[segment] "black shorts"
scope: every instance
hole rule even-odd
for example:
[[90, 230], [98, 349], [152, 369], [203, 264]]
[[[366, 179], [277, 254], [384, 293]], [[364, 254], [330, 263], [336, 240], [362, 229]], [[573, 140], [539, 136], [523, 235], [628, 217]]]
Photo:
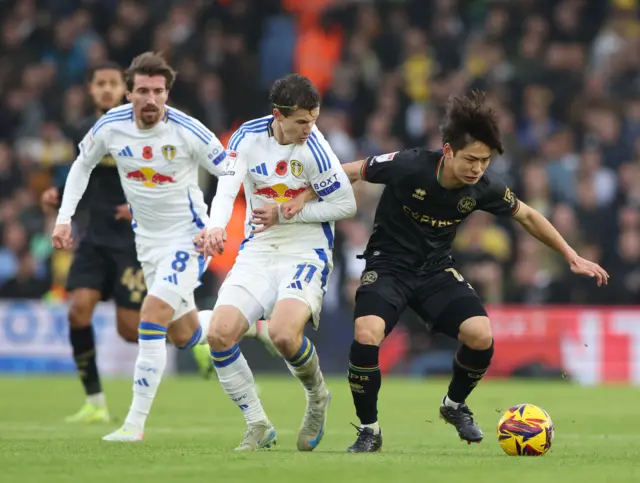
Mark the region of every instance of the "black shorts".
[[466, 282], [452, 265], [428, 271], [412, 270], [386, 260], [367, 260], [366, 267], [361, 277], [361, 284], [357, 291], [354, 315], [356, 319], [368, 315], [380, 316], [385, 322], [385, 335], [389, 334], [397, 323], [402, 312], [408, 307], [415, 311], [425, 322], [430, 330], [457, 338], [460, 325], [471, 316], [488, 316], [482, 302], [470, 284]]
[[146, 293], [143, 273], [137, 258], [137, 253], [133, 244], [120, 247], [112, 247], [97, 245], [85, 237], [80, 243], [74, 255], [74, 259], [69, 271], [66, 287], [67, 291], [84, 288], [101, 291], [102, 300], [107, 300], [113, 298], [118, 307], [139, 310]]

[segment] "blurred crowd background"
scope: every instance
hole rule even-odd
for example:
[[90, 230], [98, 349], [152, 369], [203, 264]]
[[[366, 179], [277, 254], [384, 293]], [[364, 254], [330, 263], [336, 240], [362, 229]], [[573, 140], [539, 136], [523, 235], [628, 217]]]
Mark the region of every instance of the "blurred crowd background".
[[[146, 50], [161, 51], [180, 73], [169, 103], [200, 119], [225, 142], [241, 122], [270, 113], [266, 95], [273, 80], [295, 70], [309, 76], [322, 91], [324, 102], [318, 125], [342, 162], [416, 146], [441, 147], [438, 126], [447, 97], [477, 88], [487, 91], [499, 114], [507, 152], [493, 160], [491, 169], [500, 173], [520, 198], [545, 214], [581, 255], [603, 264], [612, 276], [610, 287], [598, 291], [592, 281], [574, 278], [561, 258], [524, 233], [515, 223], [477, 212], [459, 230], [455, 248], [460, 270], [488, 303], [637, 304], [640, 298], [640, 16], [636, 0], [388, 0], [0, 0], [0, 298], [61, 297], [71, 253], [52, 253], [49, 239], [55, 215], [41, 212], [39, 196], [48, 187], [63, 180], [77, 152], [70, 135], [91, 109], [85, 86], [87, 69], [111, 59], [126, 67], [134, 56]], [[359, 183], [355, 186], [359, 207], [358, 217], [338, 224], [335, 270], [326, 303], [348, 314], [363, 266], [355, 256], [362, 252], [370, 232], [380, 187]], [[231, 255], [213, 265], [205, 290], [213, 293], [233, 261]], [[242, 240], [243, 199], [239, 199], [230, 246]], [[215, 192], [216, 180], [203, 175], [202, 184], [209, 201]]]

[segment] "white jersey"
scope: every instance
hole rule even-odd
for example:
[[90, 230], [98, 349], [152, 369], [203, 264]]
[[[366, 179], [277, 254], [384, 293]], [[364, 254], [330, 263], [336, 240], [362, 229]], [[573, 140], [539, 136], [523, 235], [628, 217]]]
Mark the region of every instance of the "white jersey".
[[[273, 115], [244, 123], [230, 139], [227, 150], [227, 163], [210, 210], [211, 220], [210, 227], [225, 227], [230, 217], [233, 201], [242, 182], [247, 200], [247, 211], [245, 225], [245, 240], [240, 249], [263, 251], [284, 250], [289, 253], [298, 253], [316, 249], [332, 250], [334, 241], [334, 221], [355, 215], [356, 207], [352, 186], [338, 159], [320, 131], [314, 126], [311, 135], [304, 144], [280, 145], [273, 135]], [[289, 221], [281, 219], [280, 223], [256, 235], [250, 232], [256, 227], [250, 223], [251, 210], [267, 203], [283, 203], [302, 193], [308, 186], [312, 186], [319, 198], [306, 204], [302, 212]]]
[[91, 171], [104, 155], [110, 154], [116, 162], [124, 192], [131, 209], [133, 219], [132, 226], [136, 235], [136, 243], [144, 245], [165, 245], [173, 243], [177, 238], [184, 239], [191, 238], [208, 223], [207, 208], [198, 184], [198, 164], [219, 177], [225, 165], [226, 153], [218, 138], [200, 122], [176, 109], [168, 107], [162, 120], [151, 129], [141, 130], [136, 126], [131, 103], [112, 109], [101, 117], [79, 145], [80, 153], [73, 165], [68, 177], [57, 223], [69, 223], [86, 188]]

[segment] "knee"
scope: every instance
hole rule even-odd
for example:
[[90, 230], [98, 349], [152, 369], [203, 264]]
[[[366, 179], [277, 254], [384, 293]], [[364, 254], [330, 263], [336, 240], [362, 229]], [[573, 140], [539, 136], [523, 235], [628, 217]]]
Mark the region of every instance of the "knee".
[[72, 301], [69, 311], [68, 317], [72, 328], [80, 328], [87, 327], [91, 325], [92, 308], [88, 305], [76, 301]]
[[212, 350], [220, 352], [228, 350], [234, 346], [240, 339], [242, 332], [237, 325], [232, 321], [226, 320], [214, 314], [209, 329], [207, 336], [208, 343]]
[[357, 342], [364, 345], [374, 345], [378, 346], [384, 340], [385, 334], [385, 323], [382, 318], [375, 316], [366, 316], [355, 319], [354, 337]]
[[127, 342], [136, 343], [138, 340], [138, 331], [137, 324], [131, 325], [128, 321], [117, 319], [117, 331], [120, 337]]
[[269, 336], [271, 340], [281, 353], [287, 357], [293, 357], [301, 347], [302, 343], [303, 335], [301, 331], [289, 330], [283, 327], [277, 327], [274, 325], [269, 325]]
[[490, 348], [493, 343], [493, 339], [489, 319], [486, 317], [473, 317], [463, 322], [460, 327], [458, 338], [462, 343], [471, 349], [476, 350], [485, 350]]
[[168, 326], [173, 318], [175, 310], [167, 303], [161, 299], [152, 295], [148, 295], [143, 302], [140, 314], [141, 320], [165, 326]]

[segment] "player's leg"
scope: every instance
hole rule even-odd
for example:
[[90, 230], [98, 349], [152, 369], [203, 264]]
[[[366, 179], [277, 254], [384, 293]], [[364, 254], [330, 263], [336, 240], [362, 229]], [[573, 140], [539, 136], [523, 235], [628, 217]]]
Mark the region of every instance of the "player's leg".
[[75, 362], [86, 396], [85, 403], [78, 412], [66, 419], [67, 422], [108, 422], [109, 418], [96, 360], [96, 348], [93, 328], [91, 322], [96, 304], [101, 300], [106, 271], [105, 261], [101, 259], [94, 246], [87, 241], [83, 240], [77, 250], [68, 275], [67, 288], [70, 294], [70, 301], [68, 317], [70, 326], [69, 337]]
[[357, 289], [354, 313], [355, 324], [354, 331], [354, 339], [350, 348], [348, 378], [356, 413], [360, 422], [357, 440], [346, 450], [350, 452], [376, 452], [382, 448], [382, 435], [378, 419], [378, 395], [381, 388], [381, 374], [379, 364], [379, 345], [395, 326], [411, 292], [416, 279], [411, 274], [398, 272], [391, 262], [379, 261], [375, 264], [368, 263], [361, 277], [361, 286]]
[[483, 434], [473, 418], [473, 414], [466, 403], [467, 398], [486, 372], [493, 356], [493, 342], [489, 320], [482, 302], [473, 289], [456, 270], [450, 267], [430, 280], [423, 293], [431, 294], [418, 303], [411, 303], [411, 307], [420, 315], [433, 323], [435, 330], [460, 340], [462, 344], [453, 360], [453, 374], [447, 394], [443, 399], [439, 414], [447, 422], [455, 426], [460, 438], [468, 442], [481, 442]]
[[[252, 338], [256, 339], [262, 343], [270, 354], [279, 356], [280, 354], [278, 350], [274, 345], [269, 336], [269, 321], [261, 319], [256, 322], [256, 323], [249, 326], [248, 330], [244, 333], [243, 338]], [[212, 319], [213, 311], [211, 310], [202, 310], [198, 312], [198, 319], [204, 334], [207, 334]]]
[[300, 382], [304, 389], [307, 403], [304, 417], [298, 433], [297, 447], [301, 451], [312, 451], [323, 438], [331, 395], [326, 387], [320, 367], [319, 357], [312, 341], [304, 336], [304, 329], [308, 322], [312, 320], [314, 328], [318, 327], [323, 298], [332, 268], [332, 260], [325, 250], [318, 249], [309, 253], [291, 256], [275, 263], [275, 275], [278, 286], [278, 299], [270, 318], [269, 330], [272, 340], [285, 360], [290, 371]]
[[126, 341], [134, 343], [138, 342], [138, 329], [141, 305], [146, 295], [146, 287], [143, 270], [138, 261], [135, 246], [130, 245], [120, 248], [110, 248], [108, 252], [112, 275], [110, 281], [112, 297], [116, 305], [116, 317], [118, 334]]
[[307, 302], [291, 298], [285, 298], [278, 301], [271, 316], [269, 328], [272, 340], [287, 364], [288, 369], [299, 380], [305, 391], [307, 404], [304, 418], [298, 434], [297, 448], [301, 451], [312, 451], [323, 439], [328, 409], [331, 397], [330, 393], [326, 387], [320, 367], [319, 357], [312, 341], [304, 336], [304, 328], [312, 316], [311, 310]]
[[346, 451], [351, 452], [375, 452], [380, 450], [382, 446], [382, 439], [380, 426], [378, 420], [378, 397], [382, 382], [379, 361], [379, 347], [383, 340], [393, 329], [397, 323], [400, 310], [380, 295], [372, 291], [361, 291], [356, 295], [354, 336], [349, 355], [348, 379], [357, 416], [360, 422], [357, 439]]
[[[276, 432], [266, 415], [257, 394], [252, 372], [238, 344], [250, 325], [255, 324], [263, 315], [264, 307], [248, 289], [242, 286], [225, 284], [221, 289], [213, 311], [207, 337], [210, 348], [212, 361], [220, 383], [226, 393], [242, 412], [247, 424], [247, 429], [243, 438], [236, 450], [248, 451], [270, 447], [276, 443]], [[235, 279], [241, 271], [237, 265], [232, 271]], [[253, 288], [258, 288], [254, 283]]]
[[198, 281], [200, 264], [198, 254], [191, 248], [172, 250], [162, 248], [139, 253], [145, 277], [146, 285], [150, 288], [142, 304], [138, 334], [138, 354], [134, 368], [133, 400], [123, 426], [118, 430], [104, 437], [103, 440], [110, 441], [130, 442], [142, 440], [146, 421], [163, 375], [167, 359], [166, 343], [168, 328], [171, 321], [185, 313], [184, 309], [195, 310], [193, 299], [193, 291]]

